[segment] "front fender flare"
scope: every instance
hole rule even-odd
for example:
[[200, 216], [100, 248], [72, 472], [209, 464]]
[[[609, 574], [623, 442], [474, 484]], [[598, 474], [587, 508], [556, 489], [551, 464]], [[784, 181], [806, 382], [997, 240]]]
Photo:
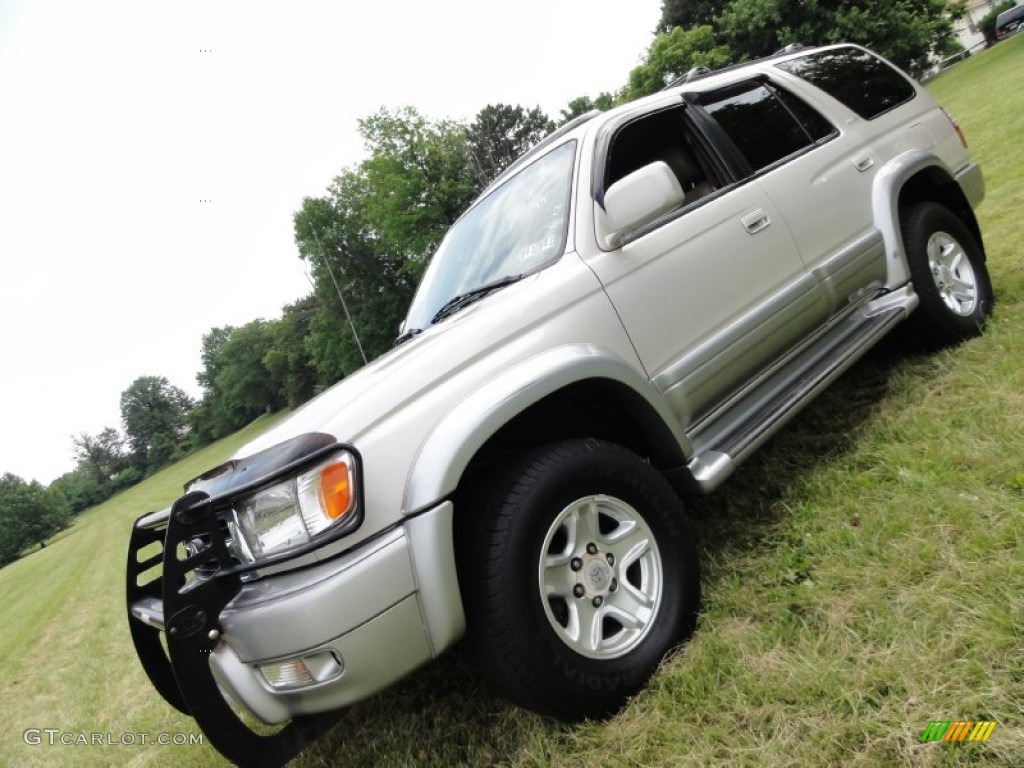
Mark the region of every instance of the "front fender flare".
[[519, 413], [551, 394], [574, 383], [596, 379], [610, 380], [625, 386], [644, 399], [658, 416], [678, 446], [680, 465], [693, 455], [692, 446], [655, 387], [638, 369], [606, 349], [591, 344], [568, 344], [541, 353], [518, 364], [486, 382], [470, 396], [453, 406], [438, 422], [421, 445], [407, 480], [403, 508], [407, 515], [425, 509], [453, 492], [470, 461], [487, 440]]

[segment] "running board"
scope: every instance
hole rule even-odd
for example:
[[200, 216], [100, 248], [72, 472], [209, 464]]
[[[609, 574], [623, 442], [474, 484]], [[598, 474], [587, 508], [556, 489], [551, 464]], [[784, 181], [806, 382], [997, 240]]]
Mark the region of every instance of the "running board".
[[689, 462], [687, 484], [692, 492], [709, 493], [720, 485], [742, 461], [772, 436], [816, 396], [850, 367], [917, 306], [918, 297], [908, 286], [868, 303], [833, 326], [766, 377], [755, 387], [721, 408], [689, 434], [695, 449], [695, 458]]

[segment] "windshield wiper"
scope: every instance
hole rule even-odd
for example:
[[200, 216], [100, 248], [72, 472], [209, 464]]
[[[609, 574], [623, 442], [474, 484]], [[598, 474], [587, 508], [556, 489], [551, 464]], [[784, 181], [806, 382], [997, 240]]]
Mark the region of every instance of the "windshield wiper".
[[504, 277], [455, 296], [444, 304], [435, 314], [431, 320], [431, 324], [435, 323], [482, 298], [492, 292], [522, 279], [527, 276], [524, 274], [517, 274]]
[[423, 329], [419, 328], [410, 328], [399, 335], [394, 341], [394, 346], [397, 346], [423, 332]]

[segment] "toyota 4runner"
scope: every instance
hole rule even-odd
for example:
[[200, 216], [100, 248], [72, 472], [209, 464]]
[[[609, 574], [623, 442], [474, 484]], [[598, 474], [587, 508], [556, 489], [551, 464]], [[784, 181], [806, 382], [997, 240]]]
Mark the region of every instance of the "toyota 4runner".
[[[127, 568], [128, 620], [139, 659], [166, 701], [195, 718], [213, 744], [236, 763], [282, 763], [322, 727], [324, 714], [376, 693], [465, 638], [481, 670], [498, 692], [535, 711], [566, 719], [606, 716], [642, 687], [666, 652], [695, 628], [700, 573], [681, 498], [713, 491], [757, 448], [873, 345], [905, 321], [927, 347], [954, 344], [979, 333], [994, 301], [974, 207], [983, 199], [983, 179], [955, 123], [916, 82], [864, 48], [844, 45], [794, 51], [713, 73], [697, 73], [653, 96], [569, 122], [509, 167], [450, 229], [424, 274], [395, 349], [316, 398], [229, 460], [192, 481], [171, 508], [142, 516], [134, 523]], [[289, 724], [273, 736], [257, 735], [250, 723]]]

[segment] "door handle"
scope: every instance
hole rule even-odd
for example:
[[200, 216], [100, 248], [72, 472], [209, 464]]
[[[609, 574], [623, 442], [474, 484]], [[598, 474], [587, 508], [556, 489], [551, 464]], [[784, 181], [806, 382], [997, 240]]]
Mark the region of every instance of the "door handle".
[[745, 229], [751, 234], [755, 234], [767, 228], [771, 223], [770, 217], [763, 210], [759, 209], [741, 218], [741, 222]]
[[871, 168], [875, 164], [873, 159], [869, 154], [853, 159], [852, 162], [854, 166], [858, 171], [863, 172]]

